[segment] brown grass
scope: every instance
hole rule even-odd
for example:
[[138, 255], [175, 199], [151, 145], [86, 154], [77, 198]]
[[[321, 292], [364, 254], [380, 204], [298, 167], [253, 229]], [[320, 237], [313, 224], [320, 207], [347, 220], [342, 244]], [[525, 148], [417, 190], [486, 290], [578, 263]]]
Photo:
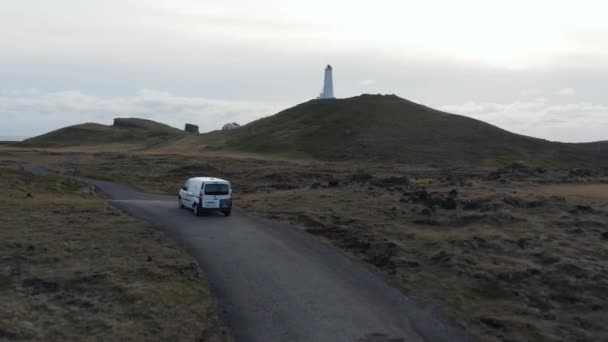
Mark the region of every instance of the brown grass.
[[[467, 327], [469, 331], [482, 340], [568, 340], [596, 340], [608, 334], [603, 322], [607, 304], [608, 275], [606, 225], [607, 215], [603, 212], [577, 212], [577, 202], [564, 202], [543, 197], [531, 197], [542, 204], [537, 208], [523, 208], [505, 204], [502, 199], [512, 196], [513, 188], [498, 190], [491, 195], [488, 205], [496, 205], [497, 209], [488, 211], [464, 210], [460, 207], [454, 210], [436, 208], [427, 214], [421, 214], [429, 207], [403, 200], [402, 192], [356, 186], [348, 186], [337, 189], [293, 190], [251, 195], [242, 198], [243, 205], [266, 216], [303, 225], [308, 231], [321, 236], [390, 274], [410, 293], [439, 304], [449, 316]], [[479, 198], [474, 187], [464, 191], [460, 189], [459, 199], [463, 201]], [[451, 189], [432, 189], [444, 193]]]
[[58, 170], [133, 183], [147, 189], [172, 193], [183, 180], [191, 176], [217, 176], [233, 181], [237, 205], [264, 216], [293, 223], [371, 264], [390, 275], [410, 294], [435, 304], [480, 340], [588, 341], [607, 339], [608, 331], [604, 324], [608, 308], [608, 203], [605, 175], [586, 178], [574, 177], [565, 170], [540, 170], [514, 167], [500, 170], [466, 168], [439, 169], [405, 164], [330, 163], [301, 160], [297, 162], [281, 160], [246, 158], [214, 154], [188, 155], [114, 154], [73, 154], [64, 160], [54, 159]]
[[0, 167], [0, 211], [2, 215], [0, 239], [0, 339], [57, 341], [76, 340], [193, 340], [226, 341], [230, 340], [218, 316], [216, 305], [206, 285], [206, 281], [197, 264], [184, 252], [149, 225], [125, 215], [105, 205], [105, 200], [92, 193], [86, 184], [56, 176], [35, 176], [23, 172], [5, 156]]

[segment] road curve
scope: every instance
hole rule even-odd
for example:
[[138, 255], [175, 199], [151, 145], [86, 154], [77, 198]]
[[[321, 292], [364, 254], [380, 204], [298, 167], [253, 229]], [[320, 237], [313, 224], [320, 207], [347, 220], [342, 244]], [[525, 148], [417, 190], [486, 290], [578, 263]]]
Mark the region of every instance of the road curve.
[[309, 341], [313, 342], [362, 341], [461, 341], [469, 340], [463, 332], [446, 323], [431, 310], [419, 306], [390, 284], [385, 277], [363, 264], [344, 255], [311, 235], [287, 225], [249, 216], [236, 208], [231, 216], [211, 215], [196, 218], [189, 210], [177, 208], [177, 197], [143, 193], [130, 186], [102, 181], [91, 181], [112, 198], [112, 205], [153, 224], [184, 247], [195, 259], [207, 275], [212, 291], [218, 299], [223, 316], [237, 341]]

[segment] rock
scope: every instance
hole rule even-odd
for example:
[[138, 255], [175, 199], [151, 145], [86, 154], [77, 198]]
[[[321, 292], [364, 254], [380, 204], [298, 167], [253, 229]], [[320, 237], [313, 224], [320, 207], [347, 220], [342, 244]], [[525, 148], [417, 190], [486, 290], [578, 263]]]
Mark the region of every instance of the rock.
[[417, 190], [412, 193], [404, 193], [404, 196], [412, 197], [414, 202], [422, 204], [432, 209], [436, 207], [439, 207], [446, 210], [453, 210], [457, 208], [457, 202], [453, 195], [447, 195], [442, 193], [434, 192], [430, 193], [425, 189], [420, 189], [422, 190]]
[[440, 222], [436, 220], [430, 219], [419, 219], [412, 221], [415, 224], [424, 225], [435, 226], [439, 226], [440, 224]]
[[439, 204], [442, 209], [449, 210], [455, 210], [457, 207], [457, 203], [456, 201], [452, 196], [445, 198]]
[[594, 211], [592, 207], [587, 205], [577, 205], [576, 207], [571, 210], [570, 209], [570, 213], [575, 214], [586, 214], [593, 213]]
[[601, 232], [601, 236], [604, 240], [608, 240], [608, 232], [603, 232], [602, 234]]
[[482, 323], [492, 328], [497, 329], [503, 329], [505, 326], [505, 324], [501, 321], [497, 319], [488, 317], [483, 317], [479, 319]]
[[[16, 332], [8, 330], [9, 328], [0, 327], [0, 339], [4, 340], [2, 341], [9, 340], [16, 340], [18, 336]], [[12, 329], [16, 329], [15, 325], [14, 327], [13, 325]]]
[[460, 186], [463, 187], [469, 187], [473, 186], [473, 182], [469, 180], [464, 180], [460, 181]]
[[366, 183], [371, 181], [373, 177], [372, 176], [371, 174], [360, 171], [350, 176], [348, 180], [351, 182], [358, 183]]
[[539, 176], [545, 174], [547, 170], [543, 168], [535, 167], [531, 167], [519, 162], [515, 162], [507, 166], [500, 168], [495, 171], [490, 173], [487, 177], [490, 180], [498, 180], [502, 183], [506, 183], [513, 179], [517, 180], [527, 178], [531, 176]]
[[199, 127], [196, 125], [191, 124], [187, 123], [186, 122], [184, 130], [187, 132], [197, 134], [199, 134]]
[[526, 219], [521, 217], [517, 217], [513, 215], [508, 212], [498, 212], [488, 216], [488, 222], [493, 224], [497, 226], [501, 226], [504, 224], [509, 224], [516, 223], [525, 222], [528, 220]]
[[31, 279], [26, 279], [22, 281], [22, 287], [30, 290], [33, 295], [41, 294], [42, 293], [46, 293], [57, 292], [59, 289], [59, 284], [55, 282], [51, 282], [47, 281], [37, 278], [29, 278]]
[[321, 184], [319, 183], [313, 183], [310, 187], [310, 189], [317, 189], [321, 187]]
[[557, 270], [558, 270], [564, 274], [566, 274], [571, 277], [574, 277], [578, 279], [582, 279], [589, 278], [590, 274], [588, 270], [579, 266], [579, 265], [573, 263], [567, 262], [563, 262], [556, 265]]
[[464, 200], [462, 202], [462, 206], [463, 210], [477, 210], [481, 209], [482, 205], [483, 204], [487, 202], [488, 201], [484, 199], [474, 198], [476, 199]]
[[464, 210], [478, 210], [483, 212], [490, 211], [495, 211], [499, 209], [502, 205], [499, 203], [494, 202], [490, 199], [486, 198], [472, 198], [474, 199], [464, 200], [460, 201]]
[[598, 176], [599, 172], [597, 170], [591, 169], [579, 168], [575, 168], [570, 170], [569, 175], [571, 177], [591, 177]]
[[395, 269], [395, 265], [391, 258], [391, 254], [385, 254], [383, 250], [378, 251], [374, 250], [370, 250], [368, 253], [369, 255], [364, 260], [368, 262], [381, 269], [393, 270]]
[[421, 210], [420, 214], [427, 216], [431, 216], [432, 212], [427, 208], [425, 208]]
[[335, 179], [332, 179], [328, 180], [328, 187], [335, 187], [339, 186], [340, 183], [339, 180]]
[[590, 220], [585, 220], [576, 219], [572, 220], [555, 221], [553, 222], [556, 226], [571, 229], [575, 228], [592, 229], [595, 231], [600, 231], [596, 228], [605, 228], [606, 224], [602, 222], [598, 221]]
[[483, 238], [478, 236], [473, 236], [472, 240], [478, 245], [485, 245], [486, 243], [486, 239]]
[[422, 190], [418, 190], [413, 193], [415, 199], [419, 201], [425, 201], [429, 198], [430, 194], [428, 193], [426, 189], [420, 189]]
[[519, 208], [533, 208], [540, 207], [544, 205], [546, 201], [543, 199], [536, 200], [530, 201], [515, 197], [511, 196], [508, 196], [503, 199], [503, 203]]
[[488, 215], [484, 215], [474, 214], [472, 215], [468, 215], [458, 216], [450, 220], [450, 225], [461, 226], [465, 226], [471, 224], [477, 223], [481, 221], [488, 219]]
[[539, 252], [537, 253], [533, 253], [534, 257], [538, 258], [540, 264], [545, 265], [551, 265], [556, 263], [560, 261], [561, 259], [557, 256], [549, 254], [545, 252]]
[[439, 251], [441, 252], [437, 253], [431, 257], [432, 262], [433, 261], [440, 262], [446, 262], [451, 260], [451, 256], [447, 253], [444, 251]]
[[407, 186], [411, 183], [407, 177], [386, 177], [388, 178], [376, 179], [375, 179], [371, 181], [372, 185], [380, 187], [386, 187]]
[[525, 249], [529, 244], [529, 238], [519, 238], [516, 243], [519, 247], [521, 249]]
[[583, 233], [583, 229], [579, 228], [573, 228], [575, 229], [570, 229], [566, 230], [566, 233], [571, 234], [578, 234]]
[[564, 291], [566, 292], [556, 292], [549, 295], [549, 299], [561, 303], [561, 304], [572, 305], [582, 302], [582, 298], [579, 296], [574, 292], [568, 292]]

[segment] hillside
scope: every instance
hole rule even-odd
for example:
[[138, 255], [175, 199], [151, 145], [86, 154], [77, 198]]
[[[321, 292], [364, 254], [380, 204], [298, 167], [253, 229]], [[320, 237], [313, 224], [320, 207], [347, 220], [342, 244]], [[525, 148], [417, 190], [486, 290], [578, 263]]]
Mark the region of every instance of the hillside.
[[130, 118], [128, 119], [116, 119], [115, 124], [110, 126], [93, 123], [88, 123], [67, 127], [57, 130], [32, 138], [26, 140], [15, 145], [22, 147], [57, 147], [80, 146], [89, 146], [113, 144], [130, 144], [143, 146], [147, 146], [155, 144], [185, 135], [183, 131], [166, 125], [149, 120]]
[[588, 164], [601, 157], [586, 145], [557, 143], [515, 134], [483, 122], [463, 116], [445, 113], [406, 100], [393, 95], [363, 95], [357, 97], [334, 100], [312, 100], [231, 131], [218, 131], [187, 139], [195, 140], [205, 148], [211, 150], [221, 149], [248, 152], [310, 157], [328, 160], [372, 159], [438, 163], [454, 161], [497, 163], [514, 160], [525, 160], [541, 164], [559, 162]]

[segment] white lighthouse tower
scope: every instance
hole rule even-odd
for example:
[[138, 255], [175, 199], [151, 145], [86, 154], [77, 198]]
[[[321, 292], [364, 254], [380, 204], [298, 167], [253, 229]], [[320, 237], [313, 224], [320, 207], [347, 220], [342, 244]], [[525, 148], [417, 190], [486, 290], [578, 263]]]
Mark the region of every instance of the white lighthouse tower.
[[325, 69], [324, 80], [323, 90], [321, 94], [320, 94], [318, 98], [321, 99], [335, 99], [333, 89], [333, 84], [332, 69], [331, 65], [327, 65]]

